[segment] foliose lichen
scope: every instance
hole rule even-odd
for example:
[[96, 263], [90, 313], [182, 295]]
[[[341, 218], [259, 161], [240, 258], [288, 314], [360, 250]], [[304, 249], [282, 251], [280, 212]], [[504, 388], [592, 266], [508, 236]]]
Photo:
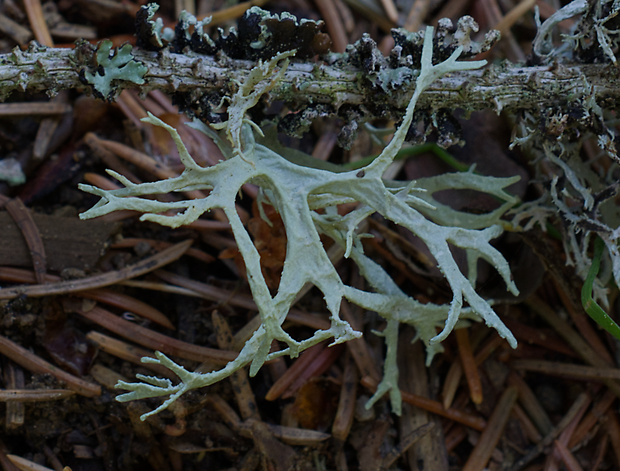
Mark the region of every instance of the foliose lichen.
[[126, 44], [119, 48], [114, 52], [112, 50], [112, 42], [106, 39], [99, 44], [96, 54], [96, 59], [97, 65], [94, 73], [88, 70], [83, 70], [82, 75], [85, 81], [93, 86], [93, 93], [102, 99], [112, 101], [116, 93], [114, 86], [114, 82], [120, 80], [129, 81], [138, 84], [143, 84], [145, 75], [147, 71], [147, 67], [135, 60], [131, 53], [132, 47], [130, 44]]

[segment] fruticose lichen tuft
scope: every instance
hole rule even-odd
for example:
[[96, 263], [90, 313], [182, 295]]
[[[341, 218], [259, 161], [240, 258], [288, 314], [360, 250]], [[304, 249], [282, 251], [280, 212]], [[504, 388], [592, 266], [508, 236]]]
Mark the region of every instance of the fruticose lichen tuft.
[[[401, 407], [396, 360], [398, 329], [401, 322], [415, 327], [418, 339], [426, 345], [429, 361], [441, 348], [440, 344], [462, 319], [483, 320], [515, 347], [517, 341], [492, 309], [490, 302], [482, 298], [475, 289], [477, 260], [485, 260], [496, 269], [510, 291], [517, 294], [507, 261], [490, 243], [503, 232], [500, 217], [518, 201], [504, 190], [518, 179], [485, 177], [469, 172], [450, 174], [408, 182], [385, 180], [383, 176], [401, 148], [411, 124], [419, 95], [441, 76], [452, 72], [480, 68], [486, 61], [457, 61], [463, 49], [459, 46], [443, 61], [433, 64], [433, 28], [425, 30], [415, 90], [402, 122], [381, 154], [365, 167], [351, 171], [339, 171], [307, 165], [308, 160], [269, 141], [247, 114], [261, 96], [278, 83], [294, 51], [286, 51], [258, 64], [229, 100], [227, 120], [212, 126], [196, 121], [191, 125], [212, 138], [227, 159], [212, 167], [202, 168], [192, 159], [176, 130], [152, 115], [143, 121], [167, 129], [175, 142], [185, 169], [180, 176], [157, 182], [135, 184], [119, 174], [109, 171], [125, 188], [106, 190], [83, 184], [80, 189], [101, 197], [100, 201], [80, 217], [89, 218], [124, 209], [143, 212], [141, 219], [175, 227], [190, 223], [208, 210], [221, 209], [227, 217], [246, 268], [248, 282], [262, 322], [235, 359], [221, 369], [207, 373], [189, 372], [161, 353], [142, 361], [167, 366], [180, 378], [179, 382], [138, 375], [139, 383], [120, 382], [116, 387], [130, 391], [118, 397], [119, 401], [158, 397], [168, 397], [156, 410], [143, 415], [143, 419], [166, 408], [186, 391], [216, 383], [247, 364], [253, 376], [266, 361], [284, 355], [296, 356], [309, 347], [327, 339], [335, 344], [358, 338], [361, 334], [340, 317], [340, 304], [344, 299], [367, 310], [376, 312], [387, 321], [383, 335], [388, 349], [384, 370], [384, 377], [368, 406], [389, 392], [394, 412], [400, 413]], [[426, 244], [452, 291], [452, 301], [447, 305], [423, 304], [404, 293], [385, 269], [363, 252], [363, 222], [374, 213], [410, 231]], [[286, 256], [277, 292], [273, 296], [262, 274], [260, 255], [236, 210], [235, 201], [242, 186], [250, 182], [260, 188], [263, 201], [273, 206], [281, 216], [286, 232]], [[331, 323], [328, 329], [316, 331], [310, 338], [295, 341], [283, 328], [283, 324], [300, 291], [309, 283], [322, 292]], [[500, 202], [495, 210], [480, 215], [455, 210], [436, 201], [433, 194], [448, 188], [470, 189], [490, 194]], [[370, 289], [366, 290], [345, 284], [329, 257], [322, 241], [325, 237], [332, 239], [357, 266]], [[152, 194], [184, 191], [188, 189], [205, 189], [210, 193], [203, 200], [161, 201], [144, 198]], [[467, 255], [469, 268], [463, 273], [454, 258], [451, 247], [460, 247]], [[338, 212], [338, 205], [356, 203], [355, 209], [344, 215]], [[285, 347], [271, 352], [274, 339]]]

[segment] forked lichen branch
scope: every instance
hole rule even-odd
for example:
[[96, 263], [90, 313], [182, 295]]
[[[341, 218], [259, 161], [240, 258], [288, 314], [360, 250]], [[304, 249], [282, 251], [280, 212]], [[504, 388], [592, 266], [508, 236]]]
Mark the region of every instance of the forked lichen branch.
[[[174, 129], [151, 115], [143, 121], [168, 129], [176, 144], [186, 169], [179, 177], [151, 183], [134, 184], [115, 172], [109, 172], [126, 187], [109, 191], [86, 185], [79, 186], [85, 191], [101, 197], [100, 201], [80, 217], [91, 218], [126, 208], [143, 212], [142, 219], [173, 227], [190, 223], [207, 211], [221, 208], [227, 217], [246, 267], [248, 282], [262, 322], [235, 359], [220, 370], [207, 373], [189, 372], [160, 353], [145, 361], [166, 366], [179, 375], [180, 383], [143, 376], [138, 383], [120, 382], [117, 387], [130, 391], [118, 397], [120, 401], [157, 397], [168, 397], [163, 404], [142, 418], [163, 410], [184, 392], [212, 384], [249, 364], [252, 376], [267, 360], [284, 355], [294, 355], [328, 338], [339, 344], [361, 336], [338, 314], [343, 298], [386, 319], [385, 339], [388, 350], [384, 378], [370, 404], [389, 391], [394, 412], [400, 413], [401, 407], [396, 360], [398, 324], [405, 323], [415, 327], [431, 358], [460, 319], [483, 320], [514, 346], [517, 341], [490, 306], [475, 290], [475, 273], [462, 274], [449, 246], [458, 246], [467, 252], [472, 267], [477, 259], [484, 259], [496, 269], [512, 293], [518, 293], [503, 255], [489, 243], [503, 232], [499, 217], [517, 201], [504, 189], [519, 179], [484, 177], [469, 172], [422, 179], [414, 183], [382, 180], [383, 174], [402, 146], [420, 96], [435, 80], [450, 73], [475, 69], [485, 65], [484, 61], [457, 61], [462, 50], [458, 49], [447, 59], [433, 65], [433, 28], [426, 28], [420, 67], [414, 92], [403, 121], [391, 141], [377, 159], [361, 170], [337, 172], [297, 165], [255, 138], [256, 126], [249, 122], [245, 111], [256, 102], [255, 84], [268, 84], [261, 92], [276, 84], [286, 70], [289, 53], [277, 55], [253, 70], [252, 83], [240, 83], [229, 105], [229, 120], [213, 127], [196, 120], [192, 126], [214, 139], [227, 159], [212, 167], [202, 168], [194, 162]], [[404, 293], [381, 266], [364, 254], [358, 225], [374, 212], [414, 233], [427, 245], [453, 292], [450, 305], [422, 304]], [[242, 185], [249, 182], [259, 185], [266, 201], [282, 216], [287, 238], [286, 256], [277, 293], [272, 295], [262, 274], [260, 256], [235, 209], [235, 199]], [[330, 329], [316, 331], [311, 337], [297, 342], [281, 327], [298, 294], [309, 283], [322, 292], [331, 321]], [[450, 185], [490, 193], [502, 202], [499, 208], [487, 214], [476, 215], [456, 211], [434, 201], [433, 193]], [[330, 260], [321, 240], [322, 235], [333, 239], [357, 265], [371, 289], [365, 290], [346, 285]], [[207, 189], [210, 195], [200, 200], [164, 202], [140, 197], [154, 194], [185, 191], [189, 189]], [[358, 203], [357, 208], [345, 215], [338, 214], [337, 205], [345, 201]], [[273, 340], [278, 340], [285, 348], [269, 353]]]

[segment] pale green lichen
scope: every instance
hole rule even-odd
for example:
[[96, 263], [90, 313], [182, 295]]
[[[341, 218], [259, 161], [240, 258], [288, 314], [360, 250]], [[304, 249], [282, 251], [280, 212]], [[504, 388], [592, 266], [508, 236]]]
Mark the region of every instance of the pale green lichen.
[[144, 76], [148, 70], [146, 66], [135, 60], [131, 53], [132, 47], [130, 44], [125, 44], [114, 53], [112, 51], [112, 42], [106, 39], [100, 43], [97, 50], [96, 57], [98, 66], [95, 73], [84, 71], [84, 79], [93, 86], [94, 90], [102, 95], [106, 99], [110, 99], [114, 92], [113, 81], [118, 80], [129, 81], [138, 84], [144, 84]]
[[[361, 169], [338, 172], [297, 164], [297, 155], [277, 146], [269, 147], [264, 139], [254, 138], [262, 132], [245, 114], [280, 78], [292, 52], [280, 54], [257, 66], [229, 102], [229, 120], [212, 128], [197, 120], [192, 126], [213, 138], [227, 159], [212, 167], [202, 168], [189, 155], [176, 130], [153, 116], [146, 117], [145, 122], [165, 128], [175, 141], [186, 170], [178, 177], [151, 183], [135, 184], [119, 174], [108, 171], [126, 187], [109, 191], [82, 184], [80, 189], [101, 197], [100, 201], [80, 217], [91, 218], [126, 208], [143, 212], [142, 219], [173, 227], [190, 223], [209, 210], [220, 208], [227, 217], [246, 268], [249, 285], [262, 322], [234, 360], [221, 369], [207, 373], [188, 372], [161, 353], [142, 361], [166, 366], [179, 376], [180, 383], [141, 375], [139, 383], [120, 382], [117, 387], [131, 391], [118, 397], [119, 401], [167, 396], [164, 403], [141, 418], [162, 411], [186, 391], [210, 385], [227, 377], [240, 368], [250, 364], [250, 374], [254, 376], [265, 361], [284, 355], [295, 356], [310, 346], [332, 337], [335, 345], [361, 336], [339, 314], [341, 301], [345, 299], [365, 309], [376, 312], [388, 322], [383, 333], [387, 347], [384, 377], [368, 406], [389, 391], [394, 412], [401, 413], [396, 356], [399, 323], [415, 326], [418, 338], [426, 345], [429, 361], [460, 319], [483, 320], [515, 347], [516, 340], [490, 306], [475, 290], [475, 269], [464, 275], [453, 257], [450, 246], [465, 249], [472, 268], [480, 258], [486, 260], [497, 270], [512, 293], [517, 293], [507, 261], [489, 242], [502, 233], [500, 216], [517, 201], [504, 190], [518, 179], [483, 177], [469, 172], [407, 182], [386, 181], [382, 177], [401, 147], [412, 121], [416, 103], [422, 92], [443, 74], [482, 67], [485, 61], [459, 62], [460, 47], [446, 61], [432, 64], [432, 28], [427, 28], [416, 88], [402, 123], [385, 149], [374, 161]], [[364, 254], [359, 226], [373, 212], [418, 236], [429, 248], [454, 295], [449, 306], [421, 303], [404, 293], [381, 266]], [[283, 219], [287, 237], [286, 256], [277, 293], [272, 295], [262, 274], [260, 256], [235, 207], [235, 200], [242, 186], [249, 182], [260, 186], [263, 200], [274, 206]], [[331, 328], [317, 331], [309, 338], [297, 342], [281, 327], [299, 292], [309, 283], [321, 291], [331, 320]], [[439, 204], [432, 194], [446, 188], [464, 188], [489, 193], [502, 202], [499, 208], [487, 214], [467, 214]], [[331, 261], [320, 236], [332, 238], [356, 265], [372, 290], [367, 291], [345, 284]], [[210, 190], [204, 199], [171, 202], [140, 198], [151, 194], [195, 190]], [[345, 215], [338, 214], [337, 204], [357, 201], [358, 207]], [[287, 347], [270, 353], [273, 340], [277, 340]]]
[[11, 186], [17, 186], [22, 184], [26, 182], [26, 177], [19, 162], [15, 158], [9, 157], [0, 160], [0, 181], [5, 181]]

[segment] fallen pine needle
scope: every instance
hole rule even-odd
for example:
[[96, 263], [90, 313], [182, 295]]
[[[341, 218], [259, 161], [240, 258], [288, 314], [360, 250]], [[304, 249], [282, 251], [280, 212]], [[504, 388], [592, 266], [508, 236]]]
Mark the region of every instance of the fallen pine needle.
[[39, 297], [52, 295], [73, 293], [90, 289], [104, 287], [129, 279], [137, 277], [157, 269], [176, 260], [182, 256], [192, 244], [192, 240], [187, 240], [162, 251], [137, 263], [115, 271], [80, 279], [27, 286], [22, 286], [0, 289], [0, 299], [13, 299], [19, 296]]
[[0, 402], [42, 402], [63, 399], [76, 394], [76, 391], [65, 389], [39, 389], [35, 390], [15, 389], [9, 390], [0, 390]]
[[620, 380], [620, 368], [602, 367], [597, 367], [541, 360], [517, 360], [510, 363], [515, 370], [531, 371], [553, 376], [567, 377], [587, 381], [609, 379]]
[[[410, 404], [437, 415], [439, 415], [477, 430], [482, 431], [488, 426], [486, 422], [483, 418], [452, 408], [446, 410], [440, 402], [417, 395], [401, 391], [402, 398], [403, 402]], [[367, 376], [361, 379], [362, 385], [375, 393], [378, 384], [371, 378]]]
[[458, 329], [455, 333], [462, 366], [466, 378], [470, 393], [470, 397], [473, 403], [477, 405], [481, 404], [483, 400], [482, 386], [481, 381], [475, 361], [470, 342], [468, 330], [466, 329]]
[[338, 440], [344, 442], [348, 436], [352, 426], [355, 413], [355, 408], [357, 396], [357, 389], [358, 379], [357, 368], [353, 359], [348, 354], [343, 374], [343, 380], [341, 388], [337, 410], [332, 426], [332, 435]]
[[[117, 307], [125, 310], [158, 324], [171, 330], [175, 330], [174, 326], [166, 316], [159, 310], [133, 297], [110, 290], [98, 288], [77, 293], [79, 296]], [[21, 283], [35, 283], [36, 279], [32, 271], [18, 268], [8, 267], [0, 267], [0, 280]], [[46, 274], [45, 279], [46, 283], [59, 282], [62, 280], [59, 276]]]
[[508, 387], [501, 396], [483, 432], [480, 436], [476, 445], [463, 468], [463, 471], [477, 471], [485, 469], [493, 451], [502, 436], [504, 430], [518, 396], [518, 392], [516, 388], [512, 387]]
[[561, 441], [557, 440], [554, 443], [554, 448], [558, 453], [562, 461], [565, 465], [568, 471], [583, 471], [583, 468], [579, 464], [575, 457], [566, 446]]
[[169, 337], [123, 319], [99, 307], [95, 307], [87, 311], [81, 310], [76, 311], [81, 316], [119, 335], [145, 347], [160, 351], [165, 354], [202, 362], [211, 361], [224, 364], [235, 359], [237, 355], [236, 352], [220, 350], [196, 345]]
[[[52, 469], [44, 466], [43, 466], [19, 456], [11, 454], [7, 454], [7, 457], [11, 462], [14, 465], [21, 471], [56, 471]], [[64, 468], [63, 471], [67, 470], [70, 471], [70, 468]]]
[[26, 369], [34, 373], [47, 373], [64, 382], [68, 388], [84, 396], [90, 397], [102, 395], [100, 386], [81, 379], [59, 368], [40, 358], [33, 353], [13, 342], [6, 337], [0, 336], [0, 353]]

